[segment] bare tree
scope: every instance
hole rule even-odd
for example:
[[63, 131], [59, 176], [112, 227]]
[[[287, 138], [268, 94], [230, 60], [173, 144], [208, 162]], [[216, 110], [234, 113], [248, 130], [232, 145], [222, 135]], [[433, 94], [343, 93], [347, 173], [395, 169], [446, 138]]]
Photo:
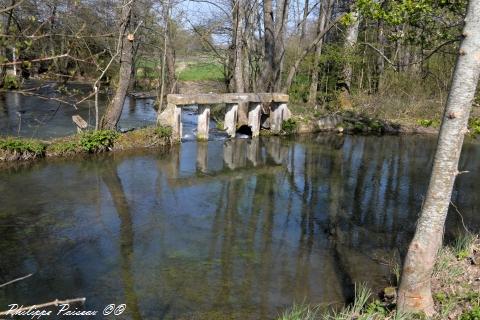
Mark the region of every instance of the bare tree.
[[120, 67], [118, 85], [113, 100], [108, 106], [104, 115], [101, 121], [101, 129], [115, 129], [120, 118], [130, 81], [133, 58], [133, 47], [134, 35], [132, 29], [132, 13], [135, 0], [124, 0], [121, 10], [120, 37], [119, 36], [120, 52]]
[[459, 174], [458, 167], [464, 136], [467, 132], [467, 125], [480, 74], [480, 31], [478, 27], [480, 23], [480, 0], [470, 0], [468, 6], [462, 42], [456, 64], [450, 91], [443, 117], [428, 190], [413, 240], [410, 245], [404, 263], [399, 291], [397, 308], [401, 311], [425, 312], [428, 316], [434, 314], [434, 305], [431, 292], [431, 278], [437, 254], [442, 244], [445, 222], [455, 180]]
[[[316, 104], [318, 87], [319, 68], [320, 58], [322, 53], [323, 37], [315, 47], [315, 55], [311, 75], [311, 82], [310, 86], [309, 93], [308, 103], [312, 105]], [[334, 2], [334, 0], [324, 0], [319, 7], [320, 12], [318, 21], [317, 22], [317, 33], [319, 33], [326, 28], [327, 22], [331, 15]]]

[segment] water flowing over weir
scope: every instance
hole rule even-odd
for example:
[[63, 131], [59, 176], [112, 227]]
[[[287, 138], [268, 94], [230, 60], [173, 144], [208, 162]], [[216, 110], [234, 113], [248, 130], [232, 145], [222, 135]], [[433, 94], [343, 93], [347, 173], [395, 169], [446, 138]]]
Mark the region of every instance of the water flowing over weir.
[[[0, 232], [3, 240], [0, 244], [2, 282], [33, 272], [32, 277], [0, 291], [0, 306], [14, 302], [26, 305], [48, 301], [58, 298], [87, 297], [85, 309], [101, 309], [109, 303], [127, 303], [126, 319], [203, 319], [222, 318], [263, 319], [275, 318], [282, 309], [296, 301], [327, 304], [342, 303], [352, 298], [354, 283], [367, 282], [374, 290], [389, 284], [390, 269], [409, 241], [425, 192], [435, 143], [432, 138], [416, 136], [384, 137], [334, 136], [299, 136], [292, 140], [277, 137], [200, 142], [184, 142], [169, 153], [154, 151], [109, 154], [80, 159], [41, 161], [25, 167], [0, 172]], [[480, 144], [466, 143], [460, 168], [471, 172], [458, 178], [453, 200], [468, 225], [475, 230], [480, 230], [480, 197], [474, 189], [480, 172]], [[459, 215], [453, 210], [448, 218], [447, 235], [462, 228]]]

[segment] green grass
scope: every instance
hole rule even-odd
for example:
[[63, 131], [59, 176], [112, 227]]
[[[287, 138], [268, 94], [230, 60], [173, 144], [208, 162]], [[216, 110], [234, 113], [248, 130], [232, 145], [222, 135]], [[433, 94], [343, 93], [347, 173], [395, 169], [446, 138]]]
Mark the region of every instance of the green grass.
[[223, 66], [217, 63], [207, 62], [209, 63], [204, 63], [192, 64], [188, 65], [184, 70], [180, 71], [177, 75], [180, 81], [224, 81]]
[[453, 244], [453, 249], [455, 254], [458, 259], [464, 259], [469, 256], [472, 250], [472, 246], [473, 246], [476, 240], [476, 236], [472, 234], [468, 233], [460, 235], [456, 238]]
[[315, 306], [313, 307], [307, 304], [294, 304], [291, 308], [283, 313], [278, 320], [313, 320], [318, 319], [318, 310], [319, 308]]
[[460, 320], [480, 320], [480, 306], [477, 306], [472, 309], [473, 310], [467, 311], [465, 312], [461, 315]]
[[157, 79], [159, 76], [158, 62], [141, 58], [136, 63], [136, 78], [139, 79], [145, 79], [143, 78], [152, 79]]

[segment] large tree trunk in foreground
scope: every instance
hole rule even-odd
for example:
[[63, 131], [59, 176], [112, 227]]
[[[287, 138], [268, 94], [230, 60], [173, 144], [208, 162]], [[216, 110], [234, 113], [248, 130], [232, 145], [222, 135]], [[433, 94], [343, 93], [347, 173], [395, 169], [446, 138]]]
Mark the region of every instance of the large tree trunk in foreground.
[[428, 316], [434, 314], [434, 306], [431, 291], [431, 277], [437, 253], [441, 247], [446, 218], [455, 179], [458, 174], [458, 164], [469, 117], [479, 78], [480, 70], [480, 31], [478, 27], [480, 23], [480, 0], [470, 0], [465, 21], [464, 35], [454, 73], [451, 87], [441, 127], [430, 181], [426, 197], [413, 239], [404, 262], [403, 271], [399, 290], [397, 307], [399, 311], [425, 312]]
[[101, 129], [115, 129], [120, 118], [130, 81], [132, 67], [133, 53], [133, 34], [130, 34], [129, 31], [131, 26], [132, 10], [135, 0], [124, 0], [121, 14], [120, 39], [121, 43], [120, 52], [120, 67], [118, 85], [113, 99], [107, 108], [104, 116], [101, 121]]

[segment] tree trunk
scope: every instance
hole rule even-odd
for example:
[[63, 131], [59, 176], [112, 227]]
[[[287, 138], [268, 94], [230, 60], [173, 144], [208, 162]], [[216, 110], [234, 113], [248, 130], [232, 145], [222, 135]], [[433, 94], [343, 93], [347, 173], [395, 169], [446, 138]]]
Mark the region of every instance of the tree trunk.
[[284, 64], [285, 56], [285, 37], [286, 33], [288, 16], [289, 0], [277, 0], [276, 4], [275, 25], [275, 41], [274, 60], [273, 77], [274, 75], [273, 84], [273, 90], [278, 93], [282, 87], [282, 76]]
[[173, 37], [172, 32], [170, 15], [171, 9], [170, 10], [167, 18], [168, 20], [168, 29], [166, 35], [167, 36], [166, 41], [166, 64], [167, 70], [166, 68], [167, 78], [167, 84], [166, 88], [168, 93], [177, 93], [177, 81], [175, 71], [175, 52], [172, 43], [172, 39]]
[[164, 39], [163, 48], [163, 52], [161, 64], [161, 69], [159, 82], [160, 86], [160, 92], [157, 93], [158, 108], [157, 115], [157, 122], [160, 122], [161, 114], [165, 109], [163, 104], [166, 100], [166, 95], [176, 93], [177, 91], [177, 81], [175, 71], [175, 52], [171, 43], [173, 37], [172, 33], [171, 18], [172, 4], [170, 0], [167, 0], [163, 5], [163, 9], [164, 31], [163, 35]]
[[244, 69], [243, 64], [244, 61], [243, 56], [243, 34], [244, 12], [244, 4], [242, 0], [237, 0], [234, 4], [234, 15], [233, 19], [234, 23], [233, 25], [234, 29], [234, 78], [234, 84], [235, 92], [239, 93], [243, 93], [245, 91], [244, 84], [244, 77], [243, 73]]
[[121, 35], [120, 39], [121, 43], [120, 50], [120, 67], [118, 85], [113, 99], [107, 108], [104, 116], [101, 121], [101, 129], [115, 129], [120, 118], [122, 111], [130, 80], [132, 67], [133, 51], [133, 34], [129, 34], [131, 24], [132, 10], [135, 0], [124, 0], [123, 3], [121, 15], [121, 23], [119, 31]]
[[[360, 16], [358, 12], [354, 11], [352, 13], [353, 22], [348, 26], [346, 33], [344, 49], [348, 56], [352, 54], [357, 43], [360, 21]], [[350, 91], [352, 78], [353, 74], [353, 69], [351, 61], [347, 61], [344, 66], [342, 72], [342, 82], [346, 87], [348, 91]]]
[[[3, 28], [3, 34], [8, 36], [10, 33], [10, 28], [13, 16], [13, 13], [14, 9], [11, 9], [8, 13], [8, 15], [3, 24], [2, 22]], [[0, 66], [0, 87], [3, 87], [4, 81], [6, 74], [7, 67], [4, 66]], [[0, 47], [0, 58], [2, 58], [6, 59], [7, 57], [7, 46], [8, 45], [4, 44]], [[11, 0], [11, 2], [10, 6], [14, 6], [16, 2], [16, 0]]]
[[385, 55], [385, 43], [386, 41], [384, 33], [384, 24], [383, 20], [378, 22], [377, 33], [377, 38], [379, 54], [377, 56], [375, 68], [374, 88], [374, 93], [378, 92], [378, 91], [380, 87], [380, 80], [384, 72], [385, 66], [385, 60], [383, 56]]
[[325, 28], [319, 33], [316, 36], [303, 50], [292, 65], [290, 69], [286, 80], [282, 90], [283, 92], [287, 92], [290, 87], [292, 83], [296, 73], [302, 61], [307, 55], [323, 38], [329, 31], [334, 26], [341, 20], [344, 15], [339, 16]]
[[[311, 83], [310, 85], [308, 102], [311, 106], [316, 104], [318, 87], [319, 67], [320, 59], [322, 50], [323, 42], [323, 37], [315, 47], [315, 54], [314, 61], [311, 73]], [[319, 18], [317, 26], [317, 33], [319, 33], [326, 28], [327, 21], [327, 17], [330, 17], [332, 11], [334, 0], [326, 0], [321, 4]]]
[[410, 245], [404, 263], [399, 291], [397, 309], [403, 311], [424, 312], [428, 315], [434, 314], [434, 306], [431, 291], [431, 277], [437, 253], [441, 247], [445, 221], [447, 214], [455, 179], [458, 174], [458, 164], [465, 133], [467, 132], [467, 125], [480, 74], [480, 32], [477, 27], [480, 23], [480, 0], [471, 0], [468, 7], [463, 34], [464, 38], [461, 45], [445, 110], [441, 127], [429, 185], [426, 197], [413, 239]]
[[275, 35], [273, 13], [273, 7], [272, 0], [264, 0], [263, 3], [264, 30], [264, 69], [261, 78], [261, 83], [258, 85], [265, 91], [271, 91], [273, 88], [273, 73], [275, 62]]

